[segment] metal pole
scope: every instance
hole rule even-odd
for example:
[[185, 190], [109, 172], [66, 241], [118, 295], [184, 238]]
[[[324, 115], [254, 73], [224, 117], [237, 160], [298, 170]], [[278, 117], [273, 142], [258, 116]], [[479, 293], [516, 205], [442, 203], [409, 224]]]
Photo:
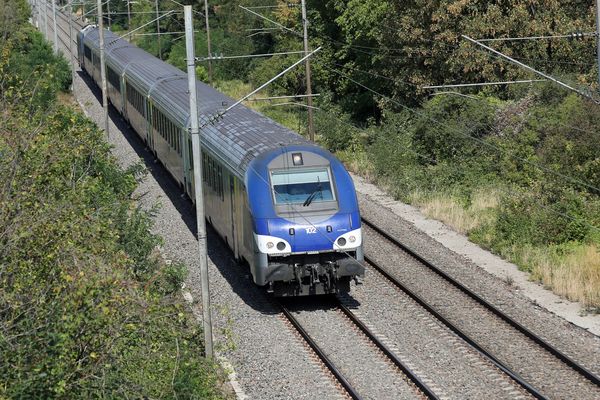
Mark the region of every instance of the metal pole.
[[108, 30], [111, 30], [111, 17], [110, 4], [110, 0], [109, 0], [105, 3], [107, 3], [107, 12], [108, 28], [109, 26]]
[[600, 91], [600, 0], [596, 0], [596, 32], [597, 48], [597, 52], [598, 74], [598, 78], [599, 86], [598, 90]]
[[102, 0], [97, 0], [97, 5], [99, 32], [100, 60], [101, 83], [102, 85], [102, 100], [104, 112], [105, 131], [108, 139], [110, 137], [109, 130], [108, 108], [107, 93], [106, 71], [105, 64], [105, 56], [103, 20]]
[[158, 56], [161, 60], [162, 58], [161, 46], [160, 31], [159, 12], [158, 4], [158, 0], [155, 0], [156, 20], [157, 29], [158, 37]]
[[199, 251], [200, 272], [204, 333], [206, 358], [213, 359], [213, 343], [209, 285], [207, 254], [205, 217], [203, 200], [201, 152], [200, 144], [197, 101], [195, 66], [194, 43], [192, 12], [192, 7], [187, 4], [184, 8], [184, 13], [186, 37], [186, 48], [188, 83], [190, 110], [190, 121], [191, 127], [193, 168], [197, 225], [197, 232]]
[[131, 13], [130, 4], [130, 0], [127, 0], [127, 7], [128, 21], [128, 25], [127, 29], [128, 31], [131, 30]]
[[47, 41], [49, 36], [48, 27], [48, 20], [47, 22], [48, 16], [48, 9], [47, 11], [48, 5], [47, 0], [44, 0], [44, 17], [45, 33], [45, 37]]
[[73, 43], [72, 36], [73, 23], [72, 25], [73, 19], [73, 9], [72, 5], [73, 1], [71, 0], [69, 2], [69, 48], [71, 63], [72, 79], [71, 90], [74, 91], [75, 73], [75, 66], [74, 53], [72, 47]]
[[208, 75], [209, 83], [212, 84], [212, 61], [210, 60], [211, 54], [212, 56], [211, 49], [210, 30], [209, 23], [209, 19], [208, 0], [204, 0], [205, 6], [205, 21], [207, 37], [207, 50], [209, 59], [208, 64]]
[[[306, 89], [307, 101], [308, 131], [310, 140], [314, 142], [314, 136], [315, 132], [314, 130], [312, 98], [311, 77], [311, 71], [309, 58], [307, 58], [305, 62], [306, 72]], [[306, 13], [306, 9], [305, 0], [301, 0], [302, 13], [303, 31], [304, 49], [305, 55], [309, 55], [308, 36], [307, 28], [308, 26], [308, 22]]]
[[56, 0], [52, 0], [53, 21], [54, 37], [54, 50], [55, 54], [58, 54], [58, 47], [57, 30], [56, 11]]

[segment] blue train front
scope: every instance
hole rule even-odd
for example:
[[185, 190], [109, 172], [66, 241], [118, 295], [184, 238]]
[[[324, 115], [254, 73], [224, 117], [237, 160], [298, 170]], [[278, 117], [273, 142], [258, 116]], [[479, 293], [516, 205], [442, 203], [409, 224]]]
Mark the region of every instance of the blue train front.
[[296, 296], [346, 292], [350, 290], [350, 280], [364, 275], [361, 225], [358, 204], [352, 180], [342, 164], [327, 151], [312, 145], [283, 146], [280, 150], [268, 152], [254, 159], [248, 166], [245, 185], [247, 193], [249, 210], [253, 220], [254, 254], [249, 262], [255, 283], [259, 285], [267, 285], [276, 296]]

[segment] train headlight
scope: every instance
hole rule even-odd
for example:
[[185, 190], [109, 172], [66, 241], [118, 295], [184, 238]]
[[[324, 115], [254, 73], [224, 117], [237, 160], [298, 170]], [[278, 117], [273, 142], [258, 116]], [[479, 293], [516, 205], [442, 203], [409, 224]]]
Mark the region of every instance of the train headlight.
[[347, 232], [341, 235], [336, 238], [333, 244], [333, 250], [340, 250], [353, 249], [357, 248], [362, 245], [362, 232], [360, 228]]
[[255, 233], [254, 236], [256, 246], [256, 250], [261, 253], [264, 253], [272, 255], [285, 254], [291, 253], [291, 246], [289, 242], [282, 238], [274, 236], [264, 235], [260, 235]]

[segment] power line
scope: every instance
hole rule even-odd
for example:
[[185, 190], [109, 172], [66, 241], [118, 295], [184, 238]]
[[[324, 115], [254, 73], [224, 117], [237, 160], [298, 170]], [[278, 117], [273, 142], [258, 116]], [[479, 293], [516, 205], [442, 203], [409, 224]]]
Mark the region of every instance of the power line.
[[[538, 201], [535, 205], [572, 221], [579, 222], [591, 229], [600, 232], [600, 228], [581, 219], [579, 219], [568, 214], [557, 210], [550, 206], [545, 205], [539, 202]], [[405, 147], [402, 149], [426, 161], [438, 164], [438, 161], [427, 155], [420, 153], [409, 147]], [[501, 186], [494, 186], [494, 189], [499, 191], [506, 195], [515, 196], [515, 191], [518, 196], [526, 196], [530, 194], [530, 192], [521, 192], [504, 188]], [[361, 130], [358, 127], [342, 119], [337, 118], [335, 122], [340, 122], [356, 130]], [[318, 109], [328, 116], [330, 116], [328, 110]], [[520, 189], [527, 190], [522, 188]]]
[[[347, 75], [339, 71], [323, 65], [323, 67], [349, 80], [355, 84], [372, 93], [384, 98], [408, 111], [426, 119], [434, 123], [439, 126], [445, 126], [442, 122], [423, 113], [409, 107], [353, 79]], [[599, 194], [600, 194], [600, 189], [594, 186], [572, 177], [550, 169], [547, 167], [530, 161], [521, 157], [515, 155], [507, 154], [508, 156], [526, 164], [539, 168], [539, 169], [548, 173], [554, 175], [579, 186], [588, 188]], [[499, 147], [479, 138], [474, 137], [458, 130], [453, 131], [466, 138], [477, 142], [485, 146], [493, 149], [501, 153], [506, 154], [504, 150]]]
[[515, 64], [527, 70], [543, 77], [554, 82], [559, 85], [567, 89], [575, 92], [579, 94], [584, 97], [588, 98], [596, 104], [600, 104], [600, 101], [594, 98], [589, 94], [568, 85], [549, 75], [535, 69], [514, 59], [514, 58], [508, 56], [467, 36], [462, 34], [462, 37], [474, 44], [475, 44], [495, 54], [495, 55]]
[[476, 39], [477, 41], [482, 42], [512, 41], [526, 41], [531, 40], [554, 39], [560, 39], [564, 38], [571, 39], [582, 37], [592, 36], [594, 37], [597, 35], [596, 32], [574, 32], [574, 33], [558, 35], [538, 36], [517, 37], [493, 38]]

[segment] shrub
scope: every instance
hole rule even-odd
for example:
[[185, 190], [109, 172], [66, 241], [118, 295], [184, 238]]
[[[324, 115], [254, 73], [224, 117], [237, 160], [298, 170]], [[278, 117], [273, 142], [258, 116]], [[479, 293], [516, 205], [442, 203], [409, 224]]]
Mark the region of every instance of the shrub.
[[[37, 39], [19, 41], [14, 38], [22, 33], [29, 35], [29, 27], [13, 34], [10, 42], [3, 50], [0, 65], [0, 111], [4, 117], [0, 121], [0, 288], [0, 398], [222, 398], [215, 382], [220, 378], [213, 364], [202, 360], [201, 332], [180, 298], [178, 290], [186, 271], [180, 264], [165, 265], [151, 255], [160, 238], [150, 233], [151, 216], [137, 207], [131, 198], [139, 172], [139, 166], [125, 171], [120, 170], [101, 131], [82, 115], [68, 108], [55, 106], [53, 95], [63, 85], [49, 86], [45, 91], [34, 85], [11, 86], [25, 80], [21, 71], [39, 70], [36, 83], [45, 82], [50, 65], [36, 65], [35, 59], [46, 60], [49, 47], [32, 45]], [[7, 60], [24, 60], [5, 69]]]

